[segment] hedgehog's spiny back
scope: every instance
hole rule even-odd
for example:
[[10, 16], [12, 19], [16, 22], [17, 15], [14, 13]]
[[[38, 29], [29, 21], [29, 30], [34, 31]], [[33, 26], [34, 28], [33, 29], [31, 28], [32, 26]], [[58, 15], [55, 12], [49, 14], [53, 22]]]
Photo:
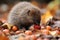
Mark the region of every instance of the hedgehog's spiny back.
[[[40, 11], [40, 9], [37, 7], [28, 2], [21, 2], [15, 5], [10, 12], [8, 17], [8, 23], [13, 24], [13, 25], [20, 25], [21, 24], [27, 23], [27, 20], [28, 22], [31, 21], [31, 23], [33, 22], [32, 18], [30, 18], [31, 16], [30, 17], [27, 15], [27, 12], [28, 10], [35, 10], [36, 12], [37, 13], [37, 11]], [[38, 16], [39, 14], [37, 14]], [[28, 19], [26, 19], [27, 17]], [[25, 22], [23, 23], [23, 22]], [[39, 13], [40, 13], [40, 12]], [[29, 17], [29, 18], [28, 17]], [[40, 17], [39, 17], [40, 18]]]

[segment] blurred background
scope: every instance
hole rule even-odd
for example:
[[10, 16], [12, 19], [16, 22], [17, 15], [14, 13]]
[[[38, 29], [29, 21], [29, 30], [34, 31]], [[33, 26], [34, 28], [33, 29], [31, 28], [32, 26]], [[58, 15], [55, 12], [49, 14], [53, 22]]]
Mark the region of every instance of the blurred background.
[[[26, 30], [25, 31], [23, 29], [24, 33], [26, 32], [26, 34], [31, 34], [32, 31], [32, 35], [33, 33], [37, 33], [37, 36], [38, 34], [42, 33], [43, 35], [39, 36], [39, 37], [37, 37], [40, 40], [44, 36], [45, 40], [49, 40], [50, 38], [52, 38], [52, 40], [60, 40], [60, 0], [0, 0], [0, 35], [5, 33], [4, 32], [7, 33], [7, 35], [10, 35], [12, 33], [12, 34], [19, 34], [19, 33], [17, 33], [17, 31], [20, 32], [20, 30], [19, 29], [18, 30], [16, 26], [12, 26], [12, 31], [10, 31], [11, 29], [8, 29], [8, 28], [10, 28], [11, 25], [8, 24], [8, 23], [3, 23], [7, 21], [7, 18], [10, 11], [14, 5], [16, 5], [18, 3], [23, 1], [31, 2], [32, 4], [40, 8], [41, 13], [43, 14], [41, 15], [41, 25], [39, 26], [38, 25], [35, 25], [35, 29], [34, 26], [31, 26], [32, 28], [30, 28], [31, 29], [31, 32], [29, 31], [26, 32]], [[3, 40], [7, 40], [6, 37], [3, 34], [4, 38], [0, 36], [0, 40], [3, 39]], [[36, 38], [36, 37], [34, 36], [35, 34], [33, 35], [32, 40], [35, 37]], [[58, 38], [55, 38], [56, 35], [58, 36]], [[1, 26], [2, 24], [5, 24], [5, 25]], [[50, 38], [48, 39], [49, 36], [51, 36]], [[29, 36], [25, 36], [30, 38]], [[17, 31], [14, 31], [16, 29]], [[10, 37], [14, 39], [13, 37]], [[18, 38], [16, 37], [15, 39]], [[2, 29], [1, 27], [3, 27]], [[4, 30], [3, 28], [5, 28]], [[7, 28], [7, 30], [5, 30]], [[16, 36], [14, 35], [14, 37]], [[25, 38], [25, 37], [22, 37]], [[39, 28], [40, 27], [40, 29]], [[9, 31], [7, 32], [7, 31]], [[12, 32], [10, 33], [10, 32]], [[52, 37], [52, 36], [54, 36]], [[40, 37], [42, 37], [40, 38]], [[45, 38], [45, 37], [47, 37]], [[54, 29], [53, 28], [54, 28]], [[36, 29], [36, 30], [35, 30]], [[1, 31], [2, 30], [2, 31]], [[32, 30], [33, 30], [33, 31]], [[6, 32], [5, 32], [6, 31]], [[14, 32], [13, 31], [14, 31]], [[9, 34], [8, 34], [9, 33]], [[24, 36], [24, 35], [23, 35]], [[39, 38], [40, 38], [40, 39]], [[46, 39], [47, 38], [47, 39]]]

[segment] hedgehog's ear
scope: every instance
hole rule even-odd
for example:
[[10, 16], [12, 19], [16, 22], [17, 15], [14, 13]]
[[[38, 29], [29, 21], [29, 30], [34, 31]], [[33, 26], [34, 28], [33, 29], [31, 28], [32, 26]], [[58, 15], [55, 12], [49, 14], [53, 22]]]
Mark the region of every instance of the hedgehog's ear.
[[27, 14], [28, 12], [28, 15], [32, 15], [36, 12], [33, 10], [28, 10]]
[[30, 15], [30, 10], [28, 10], [27, 14]]

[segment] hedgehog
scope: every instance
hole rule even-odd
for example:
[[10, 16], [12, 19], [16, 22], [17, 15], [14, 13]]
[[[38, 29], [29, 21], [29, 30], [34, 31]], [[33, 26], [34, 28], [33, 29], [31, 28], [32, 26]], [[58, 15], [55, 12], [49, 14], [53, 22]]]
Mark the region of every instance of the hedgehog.
[[20, 29], [26, 28], [24, 29], [28, 30], [31, 25], [35, 24], [40, 25], [41, 16], [40, 9], [36, 6], [29, 2], [20, 2], [16, 4], [11, 10], [8, 16], [8, 21], [7, 22], [18, 27]]

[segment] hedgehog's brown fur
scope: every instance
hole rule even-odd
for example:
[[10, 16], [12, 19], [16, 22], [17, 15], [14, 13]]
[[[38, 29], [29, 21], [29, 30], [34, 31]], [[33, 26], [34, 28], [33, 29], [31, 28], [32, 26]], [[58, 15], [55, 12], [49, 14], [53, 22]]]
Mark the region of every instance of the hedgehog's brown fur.
[[28, 26], [31, 26], [33, 24], [40, 24], [41, 15], [40, 14], [40, 9], [37, 7], [28, 2], [21, 2], [17, 4], [12, 8], [12, 9], [9, 14], [8, 19], [8, 23], [18, 26], [20, 29], [24, 27], [27, 29], [30, 27]]

